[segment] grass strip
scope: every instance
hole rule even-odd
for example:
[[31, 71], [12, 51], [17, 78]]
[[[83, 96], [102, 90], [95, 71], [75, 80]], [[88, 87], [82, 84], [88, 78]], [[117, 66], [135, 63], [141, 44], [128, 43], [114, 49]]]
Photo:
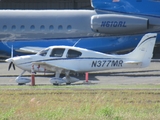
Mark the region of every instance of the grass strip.
[[136, 89], [138, 90], [130, 89], [88, 89], [90, 90], [84, 89], [25, 89], [21, 90], [15, 89], [1, 89], [0, 94], [0, 120], [21, 120], [19, 119], [27, 120], [33, 120], [31, 119], [40, 120], [81, 120], [107, 120], [105, 119], [112, 120], [143, 120], [160, 119], [160, 90], [158, 89], [152, 90], [154, 89]]

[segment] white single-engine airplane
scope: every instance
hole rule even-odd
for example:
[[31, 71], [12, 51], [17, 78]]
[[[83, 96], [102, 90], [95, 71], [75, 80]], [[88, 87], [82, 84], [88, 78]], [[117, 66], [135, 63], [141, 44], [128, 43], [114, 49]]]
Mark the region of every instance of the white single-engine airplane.
[[[75, 73], [84, 72], [97, 71], [111, 69], [129, 68], [146, 67], [150, 64], [157, 35], [156, 33], [149, 33], [143, 36], [143, 37], [135, 49], [131, 52], [127, 54], [123, 55], [114, 55], [106, 54], [81, 48], [76, 47], [72, 46], [53, 46], [49, 47], [34, 55], [30, 55], [17, 57], [10, 58], [5, 61], [9, 63], [10, 63], [9, 68], [9, 70], [13, 64], [13, 68], [15, 68], [14, 64], [15, 65], [21, 69], [24, 70], [22, 74], [16, 78], [16, 81], [20, 84], [28, 82], [30, 82], [30, 80], [20, 76], [26, 71], [31, 72], [31, 68], [33, 64], [34, 66], [34, 72], [55, 72], [55, 77], [51, 78], [50, 82], [53, 84], [59, 84], [63, 83], [70, 84], [74, 82], [78, 81], [78, 79], [70, 76], [71, 71], [72, 72], [77, 72]], [[66, 77], [62, 78], [60, 78], [60, 73], [65, 73]]]

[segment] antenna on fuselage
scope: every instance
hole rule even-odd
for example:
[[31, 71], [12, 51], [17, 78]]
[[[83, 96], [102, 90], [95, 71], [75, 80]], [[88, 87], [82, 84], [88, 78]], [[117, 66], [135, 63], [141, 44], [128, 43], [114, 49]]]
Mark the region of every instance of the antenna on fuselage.
[[11, 59], [13, 56], [13, 46], [12, 44], [11, 51]]
[[78, 44], [81, 39], [80, 39], [72, 46], [74, 47]]

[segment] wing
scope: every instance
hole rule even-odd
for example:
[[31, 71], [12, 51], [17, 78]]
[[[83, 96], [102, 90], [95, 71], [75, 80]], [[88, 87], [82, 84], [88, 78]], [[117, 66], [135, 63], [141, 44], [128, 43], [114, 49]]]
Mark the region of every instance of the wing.
[[77, 72], [78, 70], [74, 68], [72, 67], [74, 66], [67, 67], [69, 66], [65, 66], [65, 64], [61, 64], [57, 65], [58, 64], [54, 65], [56, 64], [52, 64], [45, 62], [34, 62], [31, 64], [35, 65], [39, 65], [49, 70], [54, 71], [57, 69], [61, 69], [66, 70], [73, 71]]
[[26, 53], [37, 53], [44, 49], [44, 47], [23, 47], [17, 50], [15, 51]]
[[128, 64], [138, 64], [143, 62], [141, 61], [128, 61], [124, 63]]

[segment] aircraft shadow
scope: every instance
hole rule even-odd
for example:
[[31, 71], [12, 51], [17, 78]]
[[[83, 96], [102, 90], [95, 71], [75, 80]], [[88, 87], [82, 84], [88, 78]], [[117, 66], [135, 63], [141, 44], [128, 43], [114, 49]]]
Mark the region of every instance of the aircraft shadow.
[[160, 77], [160, 74], [155, 74], [154, 72], [159, 72], [160, 73], [160, 70], [144, 70], [142, 71], [132, 71], [118, 72], [110, 72], [96, 73], [90, 73], [90, 76], [118, 76], [133, 77], [148, 77], [146, 76], [150, 77], [154, 76], [155, 77]]
[[[116, 72], [118, 71], [113, 72], [115, 71], [111, 72], [107, 72], [107, 71], [99, 73], [100, 72], [94, 73], [89, 73], [89, 80], [94, 81], [99, 81], [99, 79], [95, 77], [100, 76], [105, 77], [110, 76], [117, 77], [115, 76], [119, 77], [117, 76], [132, 77], [160, 77], [160, 74], [155, 74], [154, 72], [158, 72], [160, 73], [160, 70], [142, 70], [140, 71], [125, 71], [121, 72], [121, 71]], [[77, 75], [72, 75], [70, 76], [75, 77], [78, 78], [80, 81], [84, 81], [85, 79], [85, 73], [81, 73]], [[41, 74], [36, 74], [35, 77], [39, 77], [50, 78], [54, 77], [54, 74], [45, 74], [47, 75]], [[0, 77], [16, 77], [19, 75], [0, 75]], [[23, 77], [29, 77], [32, 75], [23, 75]], [[60, 77], [63, 78], [65, 75], [62, 74]]]

